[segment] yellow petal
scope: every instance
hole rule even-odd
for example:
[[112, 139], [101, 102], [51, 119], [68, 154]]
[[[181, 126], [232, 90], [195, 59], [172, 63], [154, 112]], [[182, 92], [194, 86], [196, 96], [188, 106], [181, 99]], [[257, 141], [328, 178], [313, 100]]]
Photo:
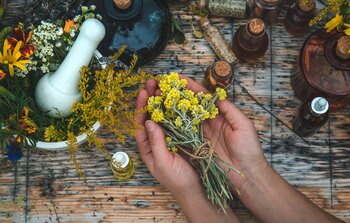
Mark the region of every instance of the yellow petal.
[[9, 64], [9, 70], [10, 76], [14, 76], [14, 68], [12, 64]]
[[18, 54], [16, 53], [19, 52], [20, 48], [21, 47], [23, 42], [22, 41], [18, 41], [18, 43], [17, 43], [13, 52], [14, 55]]
[[335, 28], [336, 27], [342, 24], [343, 22], [343, 16], [341, 16], [338, 12], [335, 17], [328, 22], [327, 23], [324, 27], [324, 28], [328, 30], [325, 31], [329, 32]]
[[[27, 71], [27, 68], [23, 65], [19, 63], [17, 63], [13, 64], [13, 65], [19, 68], [23, 71]], [[11, 76], [13, 76], [12, 74]]]
[[21, 61], [18, 61], [15, 63], [26, 64], [31, 62], [31, 60], [19, 60]]
[[3, 56], [5, 59], [7, 55], [8, 45], [8, 41], [9, 40], [5, 39], [3, 47]]
[[348, 28], [344, 30], [344, 33], [349, 36], [350, 36], [350, 28]]

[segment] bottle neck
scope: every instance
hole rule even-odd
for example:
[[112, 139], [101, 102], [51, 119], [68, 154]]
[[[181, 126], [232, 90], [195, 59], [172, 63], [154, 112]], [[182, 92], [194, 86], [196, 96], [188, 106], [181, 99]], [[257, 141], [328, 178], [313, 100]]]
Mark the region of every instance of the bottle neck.
[[133, 1], [131, 0], [113, 0], [115, 7], [117, 7], [119, 9], [124, 10], [128, 10], [126, 9], [130, 8], [131, 5]]
[[231, 64], [224, 60], [222, 60], [217, 62], [212, 66], [212, 70], [211, 73], [214, 79], [218, 80], [219, 81], [224, 81], [231, 78], [232, 76], [232, 68]]
[[253, 50], [258, 46], [262, 45], [262, 40], [266, 34], [265, 25], [263, 21], [259, 19], [255, 18], [251, 20], [250, 20], [242, 30], [239, 34], [240, 34], [239, 38], [242, 45], [244, 47], [247, 49], [251, 49]]
[[296, 3], [297, 5], [300, 10], [301, 11], [305, 13], [308, 13], [314, 11], [316, 9], [316, 5], [314, 0], [300, 0]]
[[104, 6], [107, 13], [110, 17], [119, 21], [126, 21], [131, 20], [140, 14], [141, 11], [143, 6], [143, 1], [141, 0], [136, 1], [130, 0], [104, 0]]
[[335, 32], [332, 34], [330, 34], [330, 36], [326, 41], [324, 47], [324, 49], [325, 57], [329, 64], [330, 64], [337, 69], [342, 70], [350, 70], [350, 55], [348, 52], [350, 48], [350, 39], [349, 37], [345, 37], [345, 33], [341, 32]]

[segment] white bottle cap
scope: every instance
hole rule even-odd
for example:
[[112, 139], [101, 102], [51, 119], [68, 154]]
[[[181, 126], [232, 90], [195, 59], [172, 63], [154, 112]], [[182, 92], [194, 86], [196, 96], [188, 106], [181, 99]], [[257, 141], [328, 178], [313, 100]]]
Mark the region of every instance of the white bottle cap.
[[311, 109], [317, 114], [324, 114], [328, 111], [329, 107], [329, 103], [328, 102], [325, 98], [321, 97], [317, 97], [313, 99], [311, 103]]
[[118, 152], [114, 154], [112, 158], [113, 159], [113, 163], [115, 162], [119, 164], [121, 168], [125, 168], [129, 163], [129, 156], [124, 152]]

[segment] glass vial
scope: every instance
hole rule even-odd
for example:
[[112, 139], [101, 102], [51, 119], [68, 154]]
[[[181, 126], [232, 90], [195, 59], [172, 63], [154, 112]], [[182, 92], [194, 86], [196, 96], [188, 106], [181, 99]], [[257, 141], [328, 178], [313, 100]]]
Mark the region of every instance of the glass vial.
[[113, 155], [111, 163], [110, 162], [111, 167], [114, 177], [118, 180], [125, 180], [129, 179], [133, 176], [134, 172], [134, 165], [132, 159], [124, 152], [118, 152]]
[[228, 17], [241, 18], [241, 19], [246, 17], [247, 6], [246, 1], [247, 0], [199, 0], [198, 5], [199, 9], [206, 9], [208, 13], [208, 14], [216, 16]]
[[203, 86], [207, 88], [211, 93], [214, 93], [217, 87], [225, 88], [227, 86], [232, 83], [233, 79], [233, 68], [231, 64], [224, 60], [220, 60], [209, 66], [206, 71], [205, 76], [203, 80]]
[[299, 111], [299, 113], [296, 117], [293, 122], [293, 129], [295, 133], [302, 137], [306, 137], [311, 136], [317, 133], [317, 132], [328, 120], [328, 116], [329, 104], [328, 102], [325, 98], [321, 97], [316, 97], [310, 102], [305, 103], [301, 108]]
[[316, 8], [315, 0], [299, 0], [293, 4], [288, 10], [285, 22], [285, 27], [288, 33], [292, 35], [298, 36], [306, 34], [310, 29], [309, 23], [311, 19], [315, 16]]
[[269, 43], [269, 39], [266, 31], [264, 22], [260, 19], [256, 18], [252, 18], [254, 19], [249, 20], [245, 26], [241, 26], [235, 33], [233, 37], [232, 46], [233, 51], [238, 58], [244, 61], [248, 62], [252, 62], [256, 61], [260, 57], [264, 56], [268, 48]]
[[254, 0], [252, 5], [251, 12], [251, 17], [255, 18], [259, 18], [263, 20], [266, 24], [271, 24], [275, 22], [281, 9], [283, 4], [283, 0]]
[[218, 28], [214, 25], [210, 24], [209, 20], [205, 18], [204, 18], [200, 20], [200, 25], [203, 30], [205, 38], [212, 48], [216, 54], [221, 60], [225, 60], [230, 63], [234, 63], [237, 59], [235, 54], [233, 52], [223, 35]]
[[304, 43], [299, 56], [299, 63], [294, 66], [291, 77], [291, 84], [296, 95], [301, 101], [305, 102], [317, 96], [321, 96], [325, 98], [329, 101], [331, 111], [344, 108], [350, 105], [350, 56], [348, 52], [350, 49], [350, 36], [346, 36], [343, 32], [337, 32], [327, 33], [323, 28], [308, 37]]

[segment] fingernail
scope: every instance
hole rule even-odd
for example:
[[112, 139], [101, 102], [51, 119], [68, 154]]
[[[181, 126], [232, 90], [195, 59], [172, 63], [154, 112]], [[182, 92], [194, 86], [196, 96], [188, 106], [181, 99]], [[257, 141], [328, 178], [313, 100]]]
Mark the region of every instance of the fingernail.
[[147, 120], [145, 124], [146, 128], [148, 132], [153, 132], [155, 128], [155, 126], [153, 122], [149, 120]]

